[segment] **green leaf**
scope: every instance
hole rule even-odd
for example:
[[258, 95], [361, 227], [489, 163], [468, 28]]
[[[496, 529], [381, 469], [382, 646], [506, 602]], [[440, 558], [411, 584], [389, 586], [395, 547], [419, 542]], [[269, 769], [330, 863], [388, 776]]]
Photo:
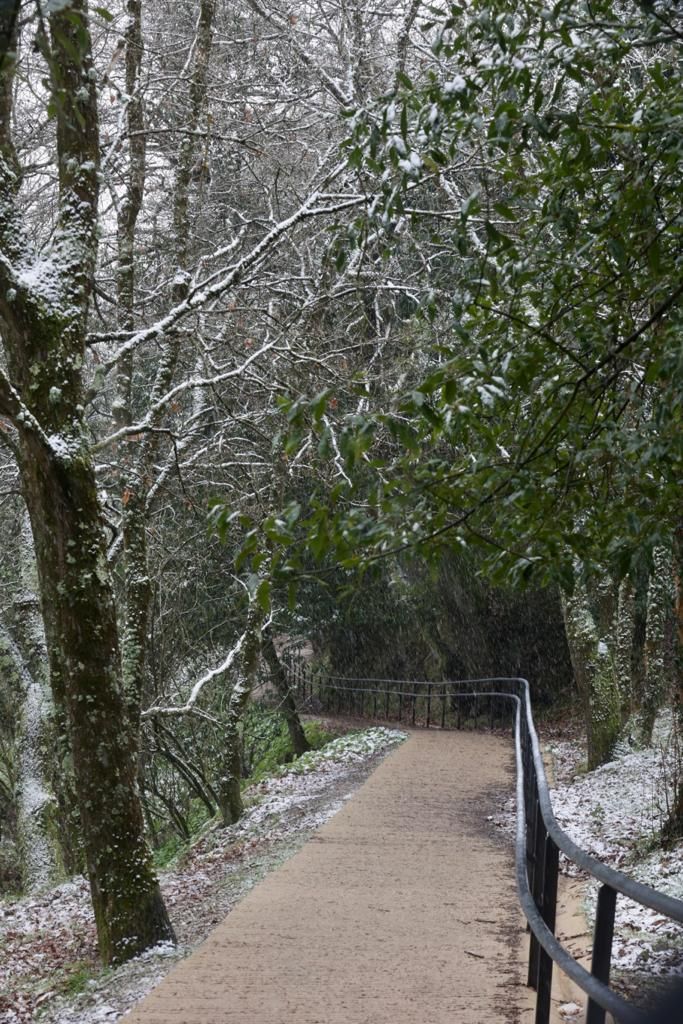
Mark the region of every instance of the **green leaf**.
[[507, 220], [513, 221], [517, 219], [517, 215], [509, 206], [504, 203], [499, 201], [494, 204], [494, 209]]
[[401, 71], [396, 76], [398, 83], [411, 93], [413, 90], [413, 83], [408, 75]]
[[503, 233], [490, 221], [486, 219], [485, 224], [485, 230], [490, 242], [506, 249], [512, 248], [514, 243], [508, 236]]
[[262, 579], [259, 584], [256, 591], [256, 599], [258, 604], [266, 615], [270, 612], [271, 606], [271, 582], [267, 579]]

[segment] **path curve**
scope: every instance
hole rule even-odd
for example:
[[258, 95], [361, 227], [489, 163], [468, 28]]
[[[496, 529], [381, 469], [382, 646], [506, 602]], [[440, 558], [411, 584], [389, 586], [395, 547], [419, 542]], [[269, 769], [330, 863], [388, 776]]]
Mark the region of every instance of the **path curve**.
[[509, 739], [473, 733], [417, 732], [386, 758], [341, 810], [290, 860], [256, 886], [190, 957], [178, 965], [126, 1018], [127, 1024], [478, 1024], [517, 1024], [523, 993], [519, 949], [524, 928], [515, 895], [512, 845], [496, 837], [486, 817], [495, 810], [495, 793], [512, 785], [512, 754]]

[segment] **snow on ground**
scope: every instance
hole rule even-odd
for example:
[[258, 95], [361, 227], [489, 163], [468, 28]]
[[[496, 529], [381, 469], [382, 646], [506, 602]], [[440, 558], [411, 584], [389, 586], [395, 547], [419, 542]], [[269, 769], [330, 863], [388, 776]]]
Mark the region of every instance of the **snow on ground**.
[[95, 931], [86, 880], [78, 877], [41, 896], [12, 901], [0, 901], [0, 1024], [100, 1024], [117, 1020], [167, 973], [176, 961], [189, 953], [250, 889], [262, 877], [294, 853], [317, 827], [333, 815], [368, 775], [378, 760], [407, 735], [394, 729], [374, 728], [340, 737], [319, 750], [307, 754], [282, 770], [279, 776], [257, 784], [245, 792], [246, 813], [239, 823], [225, 830], [212, 824], [171, 869], [160, 873], [161, 885], [178, 938], [178, 946], [162, 945], [115, 970], [98, 966]]
[[[576, 741], [554, 740], [546, 746], [552, 757], [557, 786], [550, 791], [553, 807], [559, 823], [576, 843], [597, 858], [635, 879], [679, 899], [683, 899], [683, 842], [668, 851], [657, 846], [659, 833], [666, 817], [677, 772], [677, 755], [670, 714], [663, 714], [658, 721], [652, 746], [635, 750], [627, 744], [620, 745], [612, 761], [589, 773], [581, 773], [582, 748]], [[630, 987], [629, 976], [660, 975], [683, 972], [683, 928], [654, 912], [620, 896], [618, 900], [612, 964], [617, 976], [626, 987]], [[592, 925], [598, 884], [586, 882], [586, 908]], [[562, 857], [564, 871], [571, 875], [581, 874]]]

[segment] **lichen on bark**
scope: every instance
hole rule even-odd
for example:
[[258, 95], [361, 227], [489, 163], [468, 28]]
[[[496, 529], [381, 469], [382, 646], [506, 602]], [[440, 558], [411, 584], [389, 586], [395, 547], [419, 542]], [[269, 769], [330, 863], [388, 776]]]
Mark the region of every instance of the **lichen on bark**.
[[19, 647], [4, 624], [0, 624], [0, 665], [5, 685], [9, 685], [19, 709], [16, 735], [17, 757], [16, 828], [21, 870], [22, 891], [29, 894], [42, 891], [64, 880], [65, 872], [61, 849], [57, 801], [51, 788], [49, 764], [55, 748], [54, 717], [46, 680], [31, 672]]
[[638, 718], [640, 739], [644, 744], [650, 743], [657, 713], [665, 698], [673, 688], [673, 653], [672, 649], [675, 594], [673, 565], [671, 549], [659, 546], [654, 549], [652, 556], [652, 570], [649, 578], [647, 598], [647, 611], [644, 652], [644, 678]]
[[588, 768], [593, 768], [609, 759], [621, 732], [622, 718], [621, 708], [622, 700], [617, 679], [614, 649], [614, 614], [612, 582], [607, 578], [594, 584], [591, 596], [583, 575], [578, 572], [573, 593], [564, 596], [563, 607], [567, 637], [576, 683], [582, 702], [586, 727]]

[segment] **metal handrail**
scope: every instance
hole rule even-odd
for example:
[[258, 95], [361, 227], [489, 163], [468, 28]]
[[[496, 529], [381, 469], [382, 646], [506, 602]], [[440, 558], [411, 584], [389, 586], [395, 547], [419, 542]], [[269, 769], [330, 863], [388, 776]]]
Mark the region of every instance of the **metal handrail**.
[[[601, 862], [576, 845], [558, 823], [554, 815], [540, 747], [533, 719], [528, 681], [520, 677], [489, 677], [478, 679], [431, 681], [332, 676], [325, 673], [317, 676], [317, 699], [330, 692], [419, 699], [426, 696], [419, 688], [428, 687], [428, 699], [495, 698], [513, 703], [516, 770], [516, 877], [520, 903], [532, 933], [529, 969], [529, 985], [537, 991], [535, 1024], [547, 1024], [549, 1018], [552, 963], [556, 963], [588, 996], [586, 1024], [604, 1024], [606, 1010], [620, 1024], [645, 1024], [647, 1018], [644, 1012], [609, 988], [610, 961], [617, 892], [679, 923], [683, 923], [683, 902], [636, 881]], [[559, 850], [575, 864], [600, 882], [593, 947], [592, 970], [588, 971], [561, 944], [554, 934]], [[310, 667], [290, 664], [296, 687], [305, 693], [307, 683], [312, 693], [314, 675]], [[394, 685], [392, 689], [368, 687], [368, 683]], [[362, 686], [348, 686], [349, 682], [366, 684]]]

